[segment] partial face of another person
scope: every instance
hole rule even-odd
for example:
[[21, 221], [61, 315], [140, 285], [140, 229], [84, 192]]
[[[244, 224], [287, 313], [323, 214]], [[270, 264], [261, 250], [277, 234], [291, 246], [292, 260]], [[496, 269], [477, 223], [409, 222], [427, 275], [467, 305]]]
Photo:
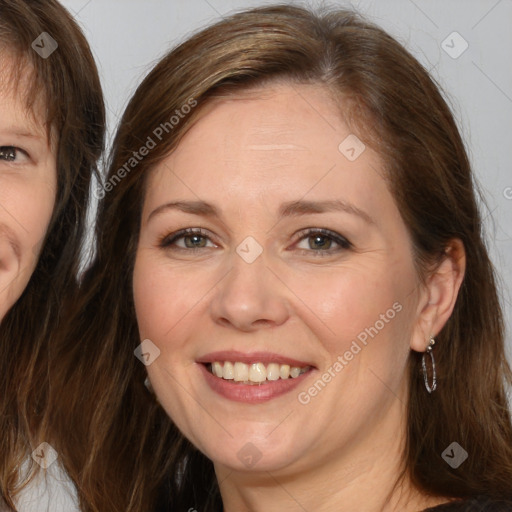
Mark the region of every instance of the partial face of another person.
[[0, 51], [2, 59], [2, 74], [4, 78], [0, 78], [0, 321], [22, 294], [35, 268], [42, 243], [49, 224], [54, 206], [56, 190], [56, 161], [54, 152], [48, 143], [46, 130], [44, 124], [44, 110], [41, 104], [37, 104], [34, 113], [27, 110], [24, 97], [28, 77], [26, 73], [15, 91], [12, 86], [9, 61], [4, 51]]
[[150, 339], [149, 352], [154, 361], [146, 368], [159, 401], [183, 433], [218, 466], [239, 470], [300, 471], [328, 464], [364, 444], [368, 448], [398, 438], [405, 413], [408, 357], [417, 324], [419, 285], [413, 261], [410, 237], [384, 179], [382, 159], [368, 146], [361, 152], [331, 97], [320, 85], [277, 85], [210, 103], [177, 147], [148, 177], [133, 284], [141, 340]]

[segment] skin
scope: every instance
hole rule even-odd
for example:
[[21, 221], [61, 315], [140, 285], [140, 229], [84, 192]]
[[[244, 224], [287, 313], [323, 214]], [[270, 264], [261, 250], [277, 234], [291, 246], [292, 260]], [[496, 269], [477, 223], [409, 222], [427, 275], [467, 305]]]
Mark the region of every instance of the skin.
[[[397, 493], [391, 493], [404, 447], [407, 394], [407, 361], [411, 350], [425, 351], [430, 335], [439, 332], [451, 313], [464, 271], [463, 246], [455, 240], [449, 255], [423, 287], [414, 269], [410, 237], [382, 177], [383, 161], [369, 147], [352, 163], [337, 148], [351, 132], [341, 120], [329, 95], [320, 86], [279, 85], [211, 103], [174, 151], [149, 176], [133, 279], [135, 304], [141, 339], [149, 338], [160, 349], [160, 356], [146, 369], [160, 403], [184, 434], [214, 462], [226, 511], [359, 510], [419, 510], [448, 500], [442, 497], [424, 497], [405, 480]], [[314, 364], [314, 368], [298, 389], [258, 405], [230, 401], [209, 389], [195, 360], [216, 350], [270, 351]], [[350, 347], [356, 336], [374, 323], [397, 301], [403, 308], [306, 406], [298, 402], [298, 393], [311, 387]], [[300, 200], [323, 201], [340, 199], [368, 213], [371, 223], [352, 213], [336, 211], [279, 217], [281, 203]], [[219, 218], [158, 207], [175, 200], [209, 202], [220, 211]], [[348, 238], [352, 246], [346, 250], [327, 238], [315, 245], [315, 238], [303, 235], [305, 228], [325, 228]], [[236, 253], [236, 247], [249, 235], [261, 245], [263, 253], [250, 265]], [[202, 228], [206, 239], [181, 238], [169, 247], [162, 247], [161, 240], [183, 228]], [[250, 442], [261, 452], [261, 459], [250, 469], [237, 455]], [[203, 247], [191, 251], [184, 244], [194, 242]]]
[[24, 98], [29, 76], [25, 73], [16, 91], [10, 85], [9, 63], [5, 64], [5, 54], [2, 55], [3, 66], [0, 84], [0, 321], [22, 294], [35, 268], [43, 239], [50, 221], [55, 201], [56, 182], [57, 178], [55, 152], [49, 143], [43, 120], [43, 110], [41, 102], [37, 103], [33, 112], [27, 111]]

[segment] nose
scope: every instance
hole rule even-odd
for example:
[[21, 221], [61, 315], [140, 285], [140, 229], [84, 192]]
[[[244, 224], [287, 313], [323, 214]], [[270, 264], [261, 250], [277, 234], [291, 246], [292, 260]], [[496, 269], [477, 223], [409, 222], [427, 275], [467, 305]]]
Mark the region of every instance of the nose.
[[248, 332], [263, 328], [268, 328], [282, 325], [289, 317], [289, 302], [286, 296], [286, 289], [283, 284], [267, 266], [264, 258], [260, 257], [252, 263], [247, 263], [235, 253], [233, 257], [234, 263], [231, 270], [215, 289], [215, 293], [210, 304], [212, 316], [215, 322], [224, 326]]

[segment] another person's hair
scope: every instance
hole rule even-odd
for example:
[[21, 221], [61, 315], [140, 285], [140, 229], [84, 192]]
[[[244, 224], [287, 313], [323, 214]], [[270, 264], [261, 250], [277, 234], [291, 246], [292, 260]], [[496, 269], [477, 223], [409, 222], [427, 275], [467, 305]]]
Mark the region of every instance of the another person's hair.
[[[0, 0], [0, 50], [7, 59], [1, 63], [3, 69], [2, 86], [12, 88], [26, 104], [26, 108], [35, 115], [39, 105], [43, 101], [48, 141], [56, 145], [57, 187], [54, 209], [37, 265], [24, 292], [1, 322], [0, 329], [0, 501], [13, 508], [13, 498], [20, 488], [20, 467], [24, 461], [29, 463], [35, 435], [48, 401], [48, 354], [51, 349], [51, 342], [63, 314], [63, 306], [68, 298], [75, 293], [82, 245], [86, 231], [86, 213], [89, 201], [91, 176], [97, 171], [97, 163], [104, 146], [105, 110], [99, 76], [90, 48], [80, 28], [66, 9], [55, 0]], [[43, 58], [30, 46], [45, 31], [57, 41], [59, 47], [47, 58]], [[19, 79], [28, 75], [28, 89], [22, 90], [27, 81]]]
[[[485, 246], [473, 175], [456, 123], [438, 87], [425, 69], [390, 35], [351, 12], [339, 10], [315, 14], [301, 8], [283, 5], [255, 9], [233, 15], [191, 37], [163, 58], [140, 85], [124, 113], [114, 144], [98, 220], [96, 257], [82, 282], [82, 295], [52, 365], [55, 395], [48, 413], [55, 421], [47, 436], [55, 439], [65, 467], [77, 486], [83, 511], [148, 511], [156, 503], [160, 490], [168, 486], [170, 510], [222, 510], [212, 462], [184, 438], [143, 384], [147, 373], [132, 352], [140, 342], [133, 302], [132, 280], [147, 174], [173, 150], [210, 99], [276, 83], [320, 85], [339, 102], [339, 113], [356, 135], [380, 154], [385, 165], [385, 177], [412, 240], [418, 274], [423, 280], [444, 255], [448, 242], [456, 237], [463, 242], [467, 257], [467, 271], [452, 315], [436, 339], [438, 389], [430, 396], [425, 390], [421, 372], [421, 354], [410, 350], [408, 428], [402, 478], [408, 473], [417, 487], [432, 495], [462, 497], [484, 494], [493, 497], [512, 498], [512, 425], [504, 386], [512, 383], [512, 374], [505, 356], [503, 323], [494, 270]], [[441, 457], [443, 450], [456, 439], [469, 453], [469, 458], [455, 471]], [[137, 165], [125, 165], [150, 137], [156, 144]], [[167, 133], [159, 140], [154, 131], [167, 121]], [[171, 126], [171, 117], [192, 110]]]

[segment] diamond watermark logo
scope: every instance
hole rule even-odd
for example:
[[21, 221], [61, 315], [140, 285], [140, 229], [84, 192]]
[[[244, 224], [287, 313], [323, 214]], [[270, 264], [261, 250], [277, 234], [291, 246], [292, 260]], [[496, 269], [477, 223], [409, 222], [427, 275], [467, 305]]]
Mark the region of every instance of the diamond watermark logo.
[[457, 469], [468, 457], [468, 452], [466, 452], [462, 446], [456, 442], [452, 442], [443, 452], [441, 456], [453, 469]]
[[145, 339], [134, 351], [134, 355], [146, 366], [151, 365], [160, 355], [160, 350], [150, 339]]
[[444, 51], [453, 59], [457, 59], [468, 49], [469, 45], [467, 41], [463, 37], [460, 33], [455, 31], [451, 33], [442, 41], [441, 46]]
[[238, 245], [236, 251], [241, 258], [247, 263], [252, 263], [262, 254], [263, 250], [262, 246], [251, 236], [248, 236]]
[[43, 59], [47, 59], [58, 47], [58, 43], [51, 35], [46, 32], [42, 32], [31, 44], [32, 49], [38, 53]]
[[237, 456], [242, 463], [249, 469], [255, 466], [259, 461], [262, 457], [261, 451], [252, 443], [248, 442], [241, 448], [237, 454]]
[[363, 153], [366, 148], [365, 144], [354, 134], [350, 134], [339, 144], [338, 149], [349, 161], [353, 162]]
[[33, 451], [31, 455], [34, 461], [38, 464], [44, 469], [48, 469], [58, 458], [58, 454], [56, 451], [49, 443], [43, 442]]

